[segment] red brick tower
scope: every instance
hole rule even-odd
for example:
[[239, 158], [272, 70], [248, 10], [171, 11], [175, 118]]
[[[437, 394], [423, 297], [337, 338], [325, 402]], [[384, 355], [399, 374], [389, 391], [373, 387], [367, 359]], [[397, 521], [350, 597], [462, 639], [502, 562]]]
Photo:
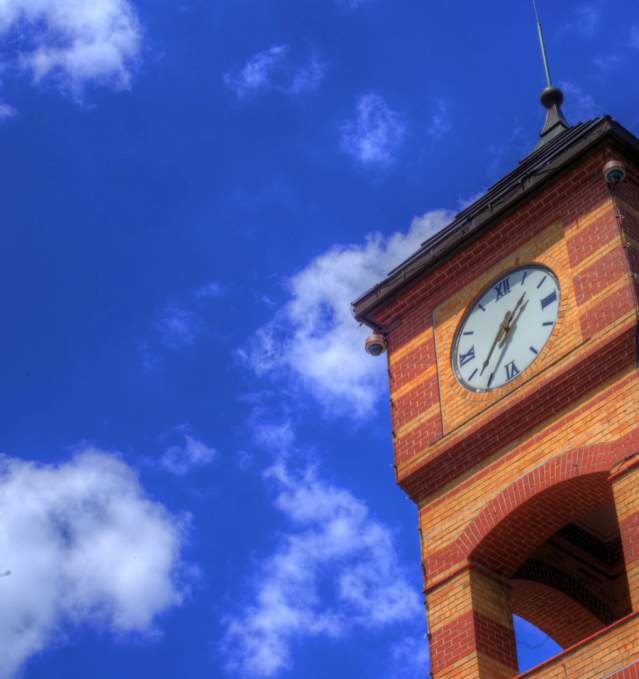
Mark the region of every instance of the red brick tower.
[[[355, 315], [379, 336], [368, 349], [388, 352], [396, 472], [398, 482], [418, 506], [430, 639], [433, 677], [497, 679], [516, 676], [570, 679], [639, 677], [639, 374], [636, 360], [639, 281], [639, 141], [608, 116], [569, 128], [560, 112], [561, 94], [544, 91], [549, 114], [540, 144], [520, 165], [354, 304]], [[519, 675], [512, 621], [513, 612], [537, 625], [566, 650], [531, 671]]]

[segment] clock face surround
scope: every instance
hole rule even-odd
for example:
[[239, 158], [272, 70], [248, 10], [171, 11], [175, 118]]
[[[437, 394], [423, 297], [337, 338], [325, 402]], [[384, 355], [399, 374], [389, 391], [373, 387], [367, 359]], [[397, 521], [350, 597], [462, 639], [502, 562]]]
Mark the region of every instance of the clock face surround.
[[535, 263], [515, 268], [504, 274], [485, 289], [464, 317], [457, 332], [452, 353], [453, 372], [461, 385], [469, 390], [482, 392], [491, 391], [505, 385], [518, 377], [535, 361], [550, 337], [558, 317], [561, 295], [558, 277], [547, 267]]

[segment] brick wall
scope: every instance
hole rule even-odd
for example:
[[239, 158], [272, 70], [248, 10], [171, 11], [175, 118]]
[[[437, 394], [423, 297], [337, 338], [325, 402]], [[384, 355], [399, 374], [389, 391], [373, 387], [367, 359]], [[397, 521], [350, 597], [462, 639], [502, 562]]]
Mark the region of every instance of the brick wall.
[[[607, 628], [611, 620], [639, 608], [639, 503], [635, 473], [610, 477], [631, 453], [639, 451], [639, 374], [637, 370], [637, 308], [639, 275], [639, 173], [628, 161], [628, 180], [611, 195], [600, 171], [615, 151], [599, 147], [468, 246], [414, 283], [376, 312], [375, 322], [388, 329], [388, 353], [396, 469], [400, 484], [418, 504], [430, 628], [432, 669], [435, 677], [514, 677], [512, 611], [517, 611], [568, 645], [595, 633], [588, 645], [575, 647], [556, 665], [545, 665], [530, 677], [603, 677], [639, 659], [638, 622], [633, 618]], [[556, 271], [563, 291], [559, 320], [548, 343], [531, 367], [505, 387], [481, 395], [466, 391], [456, 381], [449, 358], [457, 327], [466, 310], [488, 283], [513, 267], [534, 262], [544, 264]], [[548, 567], [548, 540], [564, 526], [589, 511], [616, 503], [628, 574], [606, 594], [576, 568], [560, 576], [575, 581], [563, 590], [557, 582], [534, 575], [531, 554]]]
[[[376, 323], [391, 328], [387, 337], [395, 454], [399, 480], [416, 501], [473, 464], [509, 434], [514, 438], [548, 416], [558, 404], [596, 387], [599, 382], [636, 358], [636, 287], [639, 283], [631, 278], [631, 266], [639, 267], [639, 212], [630, 206], [633, 200], [639, 208], [639, 197], [630, 190], [612, 198], [600, 172], [611, 150], [600, 148], [474, 243], [407, 289], [376, 313]], [[458, 384], [450, 367], [450, 349], [461, 314], [489, 281], [514, 266], [533, 261], [547, 264], [559, 275], [566, 304], [562, 306], [559, 323], [542, 355], [525, 374], [505, 387], [486, 394], [471, 394]]]

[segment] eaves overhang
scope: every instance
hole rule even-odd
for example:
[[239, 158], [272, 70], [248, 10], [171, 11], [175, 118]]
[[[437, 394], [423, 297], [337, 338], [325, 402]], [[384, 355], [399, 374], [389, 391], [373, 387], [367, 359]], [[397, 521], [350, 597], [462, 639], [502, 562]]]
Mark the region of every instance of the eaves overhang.
[[616, 143], [621, 149], [639, 158], [639, 140], [608, 115], [569, 128], [521, 161], [516, 169], [494, 185], [479, 199], [459, 213], [452, 222], [422, 244], [414, 254], [390, 272], [386, 278], [365, 293], [352, 304], [353, 312], [357, 320], [379, 331], [384, 331], [371, 316], [381, 305], [386, 303], [417, 278], [436, 268], [487, 230], [499, 220], [585, 154], [605, 141]]

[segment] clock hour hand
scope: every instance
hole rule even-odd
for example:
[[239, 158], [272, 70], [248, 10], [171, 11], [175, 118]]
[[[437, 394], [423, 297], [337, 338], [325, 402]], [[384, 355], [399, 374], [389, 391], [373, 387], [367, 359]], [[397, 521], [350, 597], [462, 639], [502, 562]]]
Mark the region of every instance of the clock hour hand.
[[522, 304], [525, 298], [526, 292], [524, 292], [520, 297], [517, 302], [515, 307], [512, 312], [510, 318], [511, 320], [506, 328], [506, 333], [508, 332], [514, 323], [514, 319], [515, 315]]
[[[523, 301], [525, 293], [520, 299], [511, 317], [511, 319], [499, 344], [500, 348], [504, 346], [507, 340], [510, 336], [519, 318], [522, 314], [528, 303], [528, 299], [520, 306], [518, 305]], [[517, 307], [519, 307], [518, 312]]]
[[500, 324], [496, 335], [489, 352], [483, 364], [480, 373], [480, 377], [488, 366], [493, 353], [497, 345], [503, 334], [507, 331], [508, 323], [513, 312], [507, 311], [504, 318]]

